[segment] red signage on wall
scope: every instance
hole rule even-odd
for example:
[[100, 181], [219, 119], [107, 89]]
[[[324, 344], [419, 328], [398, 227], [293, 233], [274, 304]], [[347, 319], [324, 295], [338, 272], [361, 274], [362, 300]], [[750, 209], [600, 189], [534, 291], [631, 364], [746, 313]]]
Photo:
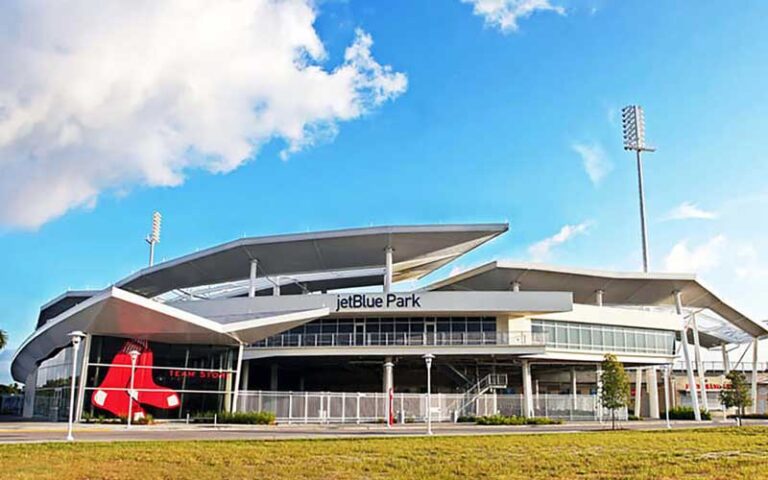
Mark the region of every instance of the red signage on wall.
[[[154, 381], [152, 371], [154, 364], [153, 354], [147, 341], [137, 340], [128, 340], [114, 357], [102, 383], [92, 394], [92, 404], [117, 416], [128, 416], [130, 404], [134, 419], [145, 417], [144, 407], [149, 406], [161, 409], [172, 409], [179, 408], [180, 404], [179, 396], [171, 389], [157, 385]], [[131, 351], [139, 351], [133, 376], [133, 390], [131, 390]]]

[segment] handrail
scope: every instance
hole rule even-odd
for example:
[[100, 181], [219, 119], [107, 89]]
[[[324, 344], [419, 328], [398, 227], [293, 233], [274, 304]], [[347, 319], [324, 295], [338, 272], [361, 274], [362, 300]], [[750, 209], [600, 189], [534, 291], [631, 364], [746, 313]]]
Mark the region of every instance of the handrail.
[[356, 347], [385, 346], [489, 346], [512, 345], [544, 345], [546, 341], [546, 335], [542, 333], [517, 332], [513, 333], [487, 332], [438, 332], [422, 333], [388, 332], [386, 333], [344, 333], [280, 334], [255, 343], [251, 346], [259, 348]]

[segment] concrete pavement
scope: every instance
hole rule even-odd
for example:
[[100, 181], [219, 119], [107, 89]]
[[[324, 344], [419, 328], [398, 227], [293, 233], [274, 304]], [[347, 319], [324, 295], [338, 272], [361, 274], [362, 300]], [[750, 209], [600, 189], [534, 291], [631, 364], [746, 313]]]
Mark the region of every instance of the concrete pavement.
[[[194, 425], [162, 423], [149, 426], [133, 426], [127, 430], [125, 425], [80, 424], [76, 426], [74, 434], [76, 441], [150, 441], [199, 440], [270, 440], [336, 438], [360, 438], [422, 436], [426, 434], [425, 424], [413, 424], [399, 425], [389, 428], [383, 425], [291, 425], [262, 426], [230, 425]], [[432, 426], [435, 436], [494, 435], [604, 431], [610, 429], [610, 425], [591, 422], [578, 423], [574, 422], [561, 425], [521, 426], [483, 426], [468, 424], [437, 423]], [[49, 423], [16, 422], [10, 423], [0, 423], [0, 443], [58, 442], [65, 441], [67, 427], [66, 423]], [[664, 421], [621, 422], [621, 428], [629, 430], [663, 430], [667, 428]], [[690, 421], [672, 421], [672, 428], [714, 428], [734, 425], [733, 421], [723, 422], [714, 421], [697, 423]], [[752, 425], [768, 425], [768, 420], [751, 420], [744, 423]]]

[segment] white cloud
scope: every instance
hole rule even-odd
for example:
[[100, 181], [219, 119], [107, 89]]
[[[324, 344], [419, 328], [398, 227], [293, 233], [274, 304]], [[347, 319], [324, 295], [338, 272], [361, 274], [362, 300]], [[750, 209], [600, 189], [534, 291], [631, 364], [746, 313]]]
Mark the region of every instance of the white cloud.
[[497, 28], [505, 33], [518, 30], [518, 21], [529, 17], [537, 11], [551, 11], [561, 15], [565, 15], [565, 9], [560, 6], [552, 5], [549, 0], [462, 0], [463, 3], [471, 3], [473, 6], [473, 14], [484, 17], [486, 24]]
[[550, 256], [552, 249], [567, 242], [576, 236], [586, 234], [591, 226], [591, 222], [584, 222], [574, 225], [565, 225], [555, 235], [546, 238], [533, 244], [528, 248], [528, 252], [532, 260], [537, 262], [546, 261]]
[[683, 240], [675, 244], [664, 260], [664, 267], [667, 272], [683, 272], [700, 273], [708, 271], [720, 265], [725, 252], [726, 242], [726, 237], [723, 235], [718, 235], [697, 246], [690, 247], [688, 240]]
[[704, 219], [710, 220], [718, 217], [716, 212], [704, 210], [700, 208], [695, 204], [687, 201], [682, 203], [667, 213], [663, 218], [667, 220]]
[[583, 166], [590, 180], [594, 185], [598, 185], [607, 174], [613, 169], [613, 165], [607, 158], [605, 151], [601, 145], [597, 143], [587, 144], [582, 144], [578, 143], [572, 145], [572, 149], [580, 155]]
[[190, 168], [218, 173], [229, 172], [256, 155], [263, 144], [277, 137], [286, 142], [284, 156], [335, 135], [338, 122], [354, 119], [406, 91], [406, 76], [380, 64], [371, 55], [371, 36], [359, 30], [339, 66], [323, 67], [328, 55], [313, 25], [317, 13], [312, 0], [245, 0], [221, 2], [202, 0], [135, 1], [107, 0], [72, 0], [59, 2], [7, 0], [0, 7], [0, 64], [4, 65], [0, 89], [0, 224], [31, 229], [76, 207], [92, 206], [103, 191], [124, 192], [136, 186], [179, 186]]

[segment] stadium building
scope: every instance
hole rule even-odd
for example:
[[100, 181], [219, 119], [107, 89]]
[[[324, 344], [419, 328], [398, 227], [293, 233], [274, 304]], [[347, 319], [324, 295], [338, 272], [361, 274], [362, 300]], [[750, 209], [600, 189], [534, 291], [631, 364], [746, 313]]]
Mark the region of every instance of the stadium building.
[[[65, 420], [73, 397], [77, 419], [86, 416], [127, 416], [182, 420], [224, 411], [272, 411], [285, 423], [324, 422], [422, 421], [428, 414], [440, 421], [493, 413], [601, 420], [605, 414], [596, 399], [600, 386], [600, 363], [606, 353], [614, 353], [633, 374], [636, 413], [658, 418], [666, 405], [699, 403], [712, 410], [717, 399], [707, 392], [701, 352], [721, 348], [726, 366], [728, 345], [747, 344], [751, 354], [736, 366], [751, 372], [752, 394], [758, 400], [757, 339], [768, 335], [767, 329], [725, 302], [690, 274], [622, 273], [499, 261], [491, 262], [415, 290], [396, 288], [398, 282], [420, 279], [507, 231], [507, 224], [376, 227], [240, 239], [140, 270], [103, 291], [68, 291], [42, 307], [35, 332], [19, 347], [12, 362], [12, 376], [26, 385], [24, 416]], [[678, 358], [683, 364], [683, 381], [670, 379], [670, 368]], [[431, 362], [428, 397], [426, 358]]]

